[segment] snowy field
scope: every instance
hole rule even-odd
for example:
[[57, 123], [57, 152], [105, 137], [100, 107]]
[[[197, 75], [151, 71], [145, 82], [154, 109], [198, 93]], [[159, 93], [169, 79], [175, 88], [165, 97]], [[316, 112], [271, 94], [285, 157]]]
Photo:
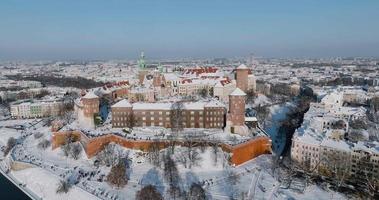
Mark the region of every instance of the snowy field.
[[59, 200], [76, 199], [80, 200], [89, 199], [99, 199], [95, 196], [90, 194], [75, 186], [70, 189], [68, 193], [61, 193], [57, 194], [56, 191], [60, 178], [40, 168], [29, 168], [24, 170], [16, 171], [12, 171], [12, 175], [27, 186], [32, 191], [43, 199], [54, 199]]

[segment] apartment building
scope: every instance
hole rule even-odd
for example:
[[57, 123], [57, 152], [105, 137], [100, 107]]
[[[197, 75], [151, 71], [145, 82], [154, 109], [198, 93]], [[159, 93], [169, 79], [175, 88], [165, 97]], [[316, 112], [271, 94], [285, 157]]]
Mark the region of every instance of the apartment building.
[[17, 102], [11, 105], [10, 108], [12, 118], [36, 118], [52, 116], [56, 116], [60, 115], [63, 108], [63, 101], [59, 99], [55, 99], [53, 100], [32, 100]]
[[[302, 126], [295, 131], [292, 141], [291, 154], [291, 159], [305, 170], [325, 176], [341, 178], [359, 183], [367, 183], [367, 178], [377, 180], [379, 177], [379, 143], [375, 141], [374, 142], [366, 141], [353, 142], [345, 139], [349, 129], [349, 120], [360, 119], [364, 117], [366, 110], [362, 107], [353, 107], [343, 106], [343, 93], [336, 91], [325, 95], [320, 103], [311, 103], [309, 111], [305, 114]], [[378, 182], [373, 184], [379, 184]]]

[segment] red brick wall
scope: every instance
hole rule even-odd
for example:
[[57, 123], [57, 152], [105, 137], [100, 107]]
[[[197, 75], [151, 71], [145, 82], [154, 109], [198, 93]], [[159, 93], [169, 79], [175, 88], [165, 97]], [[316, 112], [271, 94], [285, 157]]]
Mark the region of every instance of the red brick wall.
[[262, 136], [238, 145], [233, 147], [232, 151], [233, 155], [232, 154], [231, 162], [236, 165], [239, 165], [256, 157], [260, 155], [265, 154], [271, 153], [271, 142], [269, 138], [268, 137], [264, 137]]
[[[129, 140], [116, 135], [110, 134], [89, 139], [79, 131], [68, 131], [64, 132], [54, 132], [52, 139], [52, 145], [53, 149], [63, 145], [67, 134], [71, 133], [80, 139], [83, 145], [85, 151], [88, 157], [90, 158], [94, 156], [99, 152], [104, 149], [105, 146], [111, 142], [116, 143], [126, 148], [147, 151], [150, 146], [155, 141], [149, 140]], [[232, 153], [231, 162], [232, 164], [239, 165], [256, 157], [260, 155], [265, 154], [271, 153], [271, 142], [269, 138], [263, 136], [248, 141], [239, 145], [233, 146], [226, 144], [221, 144], [220, 146], [223, 151], [227, 152]], [[169, 143], [169, 141], [159, 141], [159, 144], [162, 149], [166, 147]], [[177, 142], [178, 145], [185, 145], [181, 142]]]

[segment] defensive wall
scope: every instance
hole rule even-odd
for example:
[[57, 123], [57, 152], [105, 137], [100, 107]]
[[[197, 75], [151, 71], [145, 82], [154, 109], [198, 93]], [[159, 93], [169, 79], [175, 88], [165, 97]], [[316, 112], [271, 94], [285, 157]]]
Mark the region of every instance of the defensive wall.
[[[181, 140], [176, 141], [162, 140], [139, 140], [127, 139], [117, 135], [111, 134], [107, 134], [97, 137], [89, 138], [84, 134], [80, 131], [62, 131], [60, 132], [54, 132], [52, 138], [52, 148], [55, 149], [59, 147], [64, 144], [68, 136], [72, 137], [73, 141], [80, 141], [83, 146], [86, 153], [89, 158], [95, 156], [99, 152], [104, 149], [106, 145], [112, 142], [129, 149], [135, 149], [143, 151], [147, 151], [152, 144], [157, 145], [162, 149], [168, 147], [173, 141], [176, 145], [185, 146], [190, 144]], [[264, 136], [259, 136], [248, 141], [236, 145], [232, 145], [223, 143], [218, 144], [222, 150], [226, 152], [231, 153], [231, 158], [230, 162], [235, 165], [239, 165], [256, 157], [263, 154], [267, 154], [271, 153], [271, 141], [268, 137]], [[192, 140], [190, 145], [198, 146], [205, 145], [207, 146], [214, 145], [214, 143], [202, 140]]]

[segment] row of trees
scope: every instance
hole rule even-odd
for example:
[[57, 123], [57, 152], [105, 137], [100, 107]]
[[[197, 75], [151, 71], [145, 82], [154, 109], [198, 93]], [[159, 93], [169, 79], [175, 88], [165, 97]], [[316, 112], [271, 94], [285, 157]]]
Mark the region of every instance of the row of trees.
[[101, 87], [105, 84], [101, 82], [97, 82], [93, 80], [84, 78], [82, 77], [70, 77], [58, 76], [48, 75], [36, 74], [28, 76], [24, 76], [20, 74], [16, 75], [7, 75], [7, 79], [8, 78], [12, 80], [25, 80], [38, 81], [42, 83], [44, 85], [51, 85], [61, 87], [71, 87], [84, 89], [88, 89], [97, 87]]
[[[194, 200], [203, 200], [207, 199], [206, 192], [201, 185], [197, 183], [193, 183], [191, 186], [189, 191], [184, 193], [180, 193], [180, 191], [174, 189], [174, 190], [170, 189], [169, 192], [171, 194], [175, 194], [175, 196], [171, 195], [170, 196], [171, 199], [175, 200], [179, 199]], [[141, 190], [136, 193], [136, 200], [162, 200], [164, 199], [160, 192], [159, 192], [155, 186], [151, 185], [145, 185]]]

